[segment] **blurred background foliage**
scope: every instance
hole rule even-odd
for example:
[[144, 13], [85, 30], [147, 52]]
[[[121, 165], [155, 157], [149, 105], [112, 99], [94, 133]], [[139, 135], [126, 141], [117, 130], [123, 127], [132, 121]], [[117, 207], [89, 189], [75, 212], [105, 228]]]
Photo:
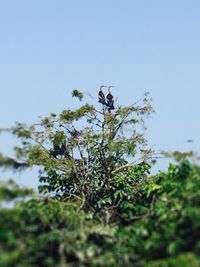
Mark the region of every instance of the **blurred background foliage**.
[[[18, 199], [12, 206], [1, 205], [0, 212], [0, 266], [14, 266], [18, 267], [39, 266], [200, 266], [200, 167], [192, 164], [186, 159], [177, 164], [170, 164], [168, 172], [164, 173], [160, 172], [156, 176], [151, 176], [135, 188], [135, 195], [134, 210], [139, 210], [141, 215], [129, 215], [130, 210], [125, 208], [120, 216], [127, 219], [122, 222], [107, 225], [96, 220], [90, 212], [78, 211], [79, 202], [72, 201], [60, 201], [46, 197], [38, 196], [28, 189], [21, 188], [11, 181], [6, 184], [1, 184], [0, 195], [0, 201], [12, 201]], [[19, 199], [27, 195], [28, 199]]]

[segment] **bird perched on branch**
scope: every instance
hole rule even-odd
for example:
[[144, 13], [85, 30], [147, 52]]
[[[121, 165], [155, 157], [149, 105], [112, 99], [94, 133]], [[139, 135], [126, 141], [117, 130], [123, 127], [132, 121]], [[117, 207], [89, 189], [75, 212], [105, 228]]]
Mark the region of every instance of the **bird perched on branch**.
[[111, 88], [114, 86], [109, 86], [108, 88], [108, 92], [109, 92], [106, 98], [107, 98], [107, 103], [106, 104], [108, 108], [109, 113], [110, 111], [115, 109], [114, 104], [114, 98], [111, 92]]
[[98, 102], [104, 105], [106, 105], [106, 101], [105, 96], [102, 89], [107, 86], [102, 85], [100, 88], [98, 96]]

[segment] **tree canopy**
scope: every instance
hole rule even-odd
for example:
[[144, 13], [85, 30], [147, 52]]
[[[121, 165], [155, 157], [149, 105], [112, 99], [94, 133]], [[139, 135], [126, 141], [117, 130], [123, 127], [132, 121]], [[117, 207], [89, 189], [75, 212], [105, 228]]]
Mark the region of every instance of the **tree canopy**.
[[5, 130], [21, 139], [21, 145], [14, 148], [16, 157], [10, 158], [2, 154], [0, 156], [0, 167], [19, 171], [34, 166], [39, 166], [38, 178], [40, 183], [39, 192], [19, 187], [13, 180], [6, 183], [1, 182], [0, 193], [0, 266], [33, 267], [38, 266], [45, 267], [56, 266], [60, 267], [69, 266], [132, 266], [200, 266], [200, 260], [200, 167], [186, 159], [192, 154], [175, 152], [174, 156], [179, 163], [170, 164], [167, 172], [159, 172], [155, 175], [151, 175], [150, 170], [158, 155], [149, 147], [144, 135], [145, 127], [145, 120], [153, 111], [147, 92], [142, 99], [130, 106], [124, 107], [115, 105], [115, 109], [111, 111], [100, 103], [92, 105], [84, 102], [84, 94], [78, 90], [74, 90], [71, 95], [81, 101], [81, 106], [75, 110], [67, 109], [58, 114], [53, 113], [30, 126], [20, 123]]

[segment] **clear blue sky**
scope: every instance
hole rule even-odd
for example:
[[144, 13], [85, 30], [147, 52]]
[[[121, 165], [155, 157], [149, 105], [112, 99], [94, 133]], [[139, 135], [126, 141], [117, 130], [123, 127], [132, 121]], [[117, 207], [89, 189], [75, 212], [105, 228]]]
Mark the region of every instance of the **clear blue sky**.
[[[72, 104], [70, 93], [72, 89], [78, 88], [96, 93], [101, 84], [115, 85], [114, 94], [119, 97], [120, 104], [129, 104], [138, 100], [144, 91], [149, 91], [154, 101], [153, 103], [156, 113], [148, 123], [149, 130], [147, 135], [151, 145], [155, 145], [155, 149], [180, 150], [199, 149], [200, 125], [199, 121], [200, 109], [200, 0], [169, 0], [165, 1], [157, 0], [127, 0], [123, 1], [115, 0], [75, 0], [71, 1], [67, 0], [0, 0], [0, 127], [9, 127], [16, 121], [31, 123], [37, 121], [39, 115], [45, 116], [52, 111], [58, 112]], [[11, 155], [11, 149], [16, 140], [1, 134], [0, 139], [0, 150]], [[27, 173], [18, 177], [21, 183], [31, 185], [35, 183], [31, 173]], [[189, 137], [194, 139], [194, 143], [189, 145], [186, 141]], [[13, 175], [2, 173], [2, 177]]]

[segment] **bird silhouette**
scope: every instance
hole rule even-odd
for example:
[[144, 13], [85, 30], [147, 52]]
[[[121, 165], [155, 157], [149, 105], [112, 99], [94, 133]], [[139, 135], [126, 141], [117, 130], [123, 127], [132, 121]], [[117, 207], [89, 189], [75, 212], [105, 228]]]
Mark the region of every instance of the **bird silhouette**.
[[109, 111], [114, 110], [115, 109], [114, 104], [114, 98], [111, 92], [111, 88], [114, 86], [109, 86], [108, 89], [108, 93], [106, 98], [107, 100], [106, 106], [107, 105]]
[[194, 141], [193, 139], [189, 139], [187, 140], [186, 141], [186, 142], [191, 143], [195, 142]]
[[105, 96], [102, 89], [106, 87], [107, 86], [102, 85], [100, 88], [98, 96], [98, 99], [99, 103], [104, 104], [102, 105], [106, 105], [106, 101]]

